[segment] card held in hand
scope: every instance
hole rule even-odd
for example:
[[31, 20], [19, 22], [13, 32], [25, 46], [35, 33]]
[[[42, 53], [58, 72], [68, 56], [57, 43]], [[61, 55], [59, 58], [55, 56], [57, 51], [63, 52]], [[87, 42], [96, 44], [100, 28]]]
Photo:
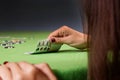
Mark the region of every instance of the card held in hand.
[[49, 40], [50, 39], [44, 39], [46, 40], [42, 40], [38, 42], [36, 50], [33, 52], [29, 52], [24, 54], [35, 54], [42, 53], [55, 52], [59, 51], [60, 47], [61, 49], [62, 44], [58, 43], [54, 43]]

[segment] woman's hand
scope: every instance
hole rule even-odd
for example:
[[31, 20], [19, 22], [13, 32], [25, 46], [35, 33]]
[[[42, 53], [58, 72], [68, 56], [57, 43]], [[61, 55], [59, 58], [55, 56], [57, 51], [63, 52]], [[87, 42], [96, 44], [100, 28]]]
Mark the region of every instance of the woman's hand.
[[4, 65], [1, 65], [0, 68], [0, 77], [1, 79], [0, 80], [57, 80], [53, 73], [52, 72], [50, 68], [46, 63], [33, 65], [34, 64], [30, 64], [26, 62], [19, 62], [17, 63], [13, 62], [9, 62]]
[[66, 44], [73, 47], [77, 48], [82, 49], [86, 48], [87, 44], [86, 46], [87, 40], [87, 35], [79, 32], [75, 30], [70, 28], [67, 26], [62, 26], [62, 27], [51, 33], [48, 37], [49, 40], [50, 38], [51, 42]]

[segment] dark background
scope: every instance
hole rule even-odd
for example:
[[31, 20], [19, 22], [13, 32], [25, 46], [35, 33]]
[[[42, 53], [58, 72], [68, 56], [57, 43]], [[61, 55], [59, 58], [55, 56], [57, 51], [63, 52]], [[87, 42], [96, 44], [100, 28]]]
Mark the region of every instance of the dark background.
[[0, 1], [0, 30], [3, 31], [7, 30], [11, 31], [20, 30], [24, 30], [28, 31], [30, 30], [47, 31], [52, 31], [58, 28], [63, 25], [66, 25], [71, 27], [77, 30], [82, 31], [81, 16], [79, 7], [78, 6], [80, 5], [77, 5], [75, 0], [4, 0]]

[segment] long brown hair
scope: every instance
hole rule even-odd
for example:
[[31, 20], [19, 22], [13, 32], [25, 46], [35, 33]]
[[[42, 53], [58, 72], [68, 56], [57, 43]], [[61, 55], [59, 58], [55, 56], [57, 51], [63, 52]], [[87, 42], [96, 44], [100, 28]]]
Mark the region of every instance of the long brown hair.
[[86, 21], [88, 25], [88, 38], [89, 48], [90, 46], [88, 57], [89, 67], [88, 76], [88, 80], [120, 80], [120, 45], [120, 4], [119, 6], [120, 0], [83, 0], [84, 4], [84, 9], [87, 17]]

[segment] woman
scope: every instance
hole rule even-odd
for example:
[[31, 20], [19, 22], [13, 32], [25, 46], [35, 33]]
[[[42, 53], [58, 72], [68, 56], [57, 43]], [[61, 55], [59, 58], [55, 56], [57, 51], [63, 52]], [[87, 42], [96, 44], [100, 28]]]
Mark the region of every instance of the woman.
[[85, 0], [88, 1], [86, 5], [86, 13], [88, 21], [88, 33], [90, 36], [88, 37], [90, 50], [89, 57], [89, 67], [88, 80], [120, 80], [120, 59], [120, 47], [120, 23], [119, 25], [120, 19], [120, 4], [119, 6], [120, 0]]
[[[89, 47], [88, 53], [89, 51], [88, 58], [89, 65], [88, 74], [88, 80], [120, 80], [120, 48], [119, 50], [120, 44], [120, 23], [119, 25], [120, 19], [120, 7], [119, 3], [120, 0], [83, 0], [84, 6], [83, 4], [84, 8], [86, 14], [84, 22], [84, 25], [85, 29], [88, 29], [88, 37], [87, 35], [74, 30], [66, 26], [62, 27], [59, 29], [50, 34], [48, 38], [51, 39], [52, 42], [59, 43], [64, 43], [77, 48], [82, 48]], [[47, 80], [52, 80], [56, 79], [52, 72], [51, 71], [49, 72], [42, 73], [46, 75], [44, 77], [48, 76], [52, 74], [52, 77]], [[42, 76], [42, 74], [38, 75], [41, 76]], [[42, 68], [39, 70], [43, 70]], [[35, 67], [34, 64], [33, 67]], [[50, 70], [49, 68], [48, 70]], [[28, 77], [27, 75], [26, 77]], [[44, 80], [43, 78], [42, 80]], [[74, 39], [75, 38], [77, 39]]]
[[[89, 52], [88, 57], [89, 63], [88, 80], [120, 80], [120, 42], [120, 4], [119, 6], [120, 0], [83, 0], [84, 4], [84, 9], [86, 13], [84, 25], [85, 32], [87, 28], [88, 30], [88, 42]], [[65, 43], [71, 46], [78, 48], [83, 48], [87, 45], [85, 45], [86, 39], [87, 38], [86, 35], [84, 37], [83, 34], [76, 31], [72, 30], [67, 27], [63, 27], [50, 34], [49, 38], [53, 40], [54, 42]], [[81, 45], [82, 43], [82, 47]]]

